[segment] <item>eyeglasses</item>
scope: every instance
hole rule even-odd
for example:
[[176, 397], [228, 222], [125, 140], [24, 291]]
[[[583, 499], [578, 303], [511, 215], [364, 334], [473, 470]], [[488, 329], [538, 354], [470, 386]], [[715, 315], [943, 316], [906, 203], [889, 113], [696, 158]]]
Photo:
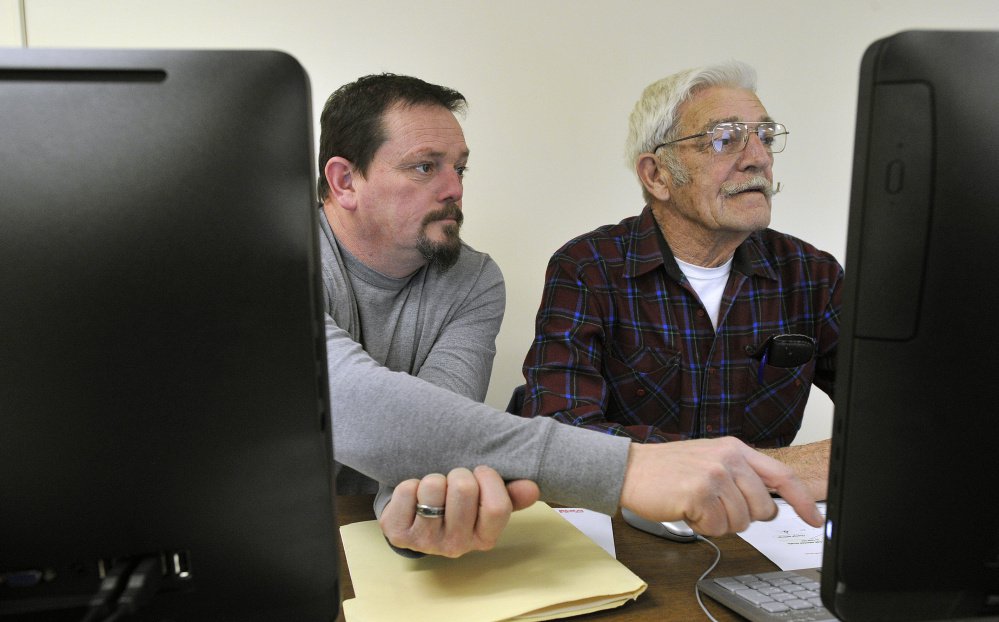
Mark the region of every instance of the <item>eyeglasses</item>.
[[653, 149], [653, 153], [664, 146], [705, 136], [710, 136], [710, 143], [716, 153], [722, 153], [731, 154], [741, 152], [748, 143], [750, 137], [754, 132], [765, 148], [771, 153], [780, 153], [785, 147], [788, 130], [783, 124], [772, 122], [724, 122], [716, 125], [713, 129], [660, 144]]

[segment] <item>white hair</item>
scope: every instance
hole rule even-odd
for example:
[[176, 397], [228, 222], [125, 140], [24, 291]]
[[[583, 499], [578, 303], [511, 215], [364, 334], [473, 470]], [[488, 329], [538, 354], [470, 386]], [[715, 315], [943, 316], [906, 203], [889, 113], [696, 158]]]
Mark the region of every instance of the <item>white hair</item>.
[[[679, 137], [678, 108], [701, 89], [714, 86], [733, 87], [756, 91], [757, 74], [754, 68], [743, 62], [733, 60], [727, 62], [682, 71], [652, 83], [644, 89], [629, 118], [629, 129], [625, 147], [626, 164], [634, 173], [638, 155], [651, 151], [657, 146]], [[662, 153], [664, 162], [680, 183], [685, 183], [683, 179], [685, 171], [670, 149]], [[651, 199], [643, 186], [643, 193], [647, 201]]]

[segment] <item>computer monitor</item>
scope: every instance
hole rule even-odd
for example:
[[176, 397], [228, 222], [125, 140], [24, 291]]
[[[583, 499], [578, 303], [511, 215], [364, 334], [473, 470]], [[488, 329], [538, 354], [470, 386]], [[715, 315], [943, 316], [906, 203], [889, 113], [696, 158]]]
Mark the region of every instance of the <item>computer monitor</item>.
[[[0, 50], [0, 620], [106, 619], [118, 606], [150, 598], [130, 620], [333, 620], [338, 613], [337, 550], [333, 502], [330, 423], [317, 257], [309, 82], [303, 68], [287, 54], [266, 51]], [[159, 588], [148, 593], [134, 584], [85, 613], [103, 578], [148, 579]]]
[[838, 355], [827, 524], [822, 569], [822, 600], [842, 620], [919, 620], [999, 615], [999, 335], [996, 328], [999, 317], [999, 198], [995, 187], [999, 170], [999, 32], [908, 31], [872, 43], [862, 60], [844, 286], [844, 311]]

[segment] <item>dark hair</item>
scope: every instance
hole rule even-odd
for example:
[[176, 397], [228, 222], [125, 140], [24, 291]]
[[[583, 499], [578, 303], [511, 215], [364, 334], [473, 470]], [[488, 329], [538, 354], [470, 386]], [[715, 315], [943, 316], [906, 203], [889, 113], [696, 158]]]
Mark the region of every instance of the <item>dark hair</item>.
[[397, 104], [409, 106], [420, 105], [439, 105], [453, 112], [463, 112], [466, 105], [465, 97], [453, 89], [432, 84], [413, 77], [385, 73], [365, 76], [336, 90], [327, 100], [320, 118], [320, 127], [318, 197], [322, 202], [330, 190], [324, 174], [325, 165], [330, 158], [338, 156], [347, 159], [364, 175], [376, 152], [386, 139], [382, 119], [387, 110]]

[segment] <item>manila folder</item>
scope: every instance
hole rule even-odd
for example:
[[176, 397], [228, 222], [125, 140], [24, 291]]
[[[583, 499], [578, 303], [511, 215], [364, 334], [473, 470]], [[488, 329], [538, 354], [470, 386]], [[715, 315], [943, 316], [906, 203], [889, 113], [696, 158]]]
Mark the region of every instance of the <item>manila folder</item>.
[[390, 550], [375, 520], [341, 526], [341, 537], [355, 595], [342, 604], [346, 622], [373, 622], [406, 620], [410, 622], [451, 620], [493, 622], [507, 620], [547, 620], [567, 617], [620, 606], [644, 593], [647, 584], [542, 501], [513, 514], [496, 547], [490, 551], [469, 553], [456, 559], [431, 556], [415, 559], [404, 557]]

